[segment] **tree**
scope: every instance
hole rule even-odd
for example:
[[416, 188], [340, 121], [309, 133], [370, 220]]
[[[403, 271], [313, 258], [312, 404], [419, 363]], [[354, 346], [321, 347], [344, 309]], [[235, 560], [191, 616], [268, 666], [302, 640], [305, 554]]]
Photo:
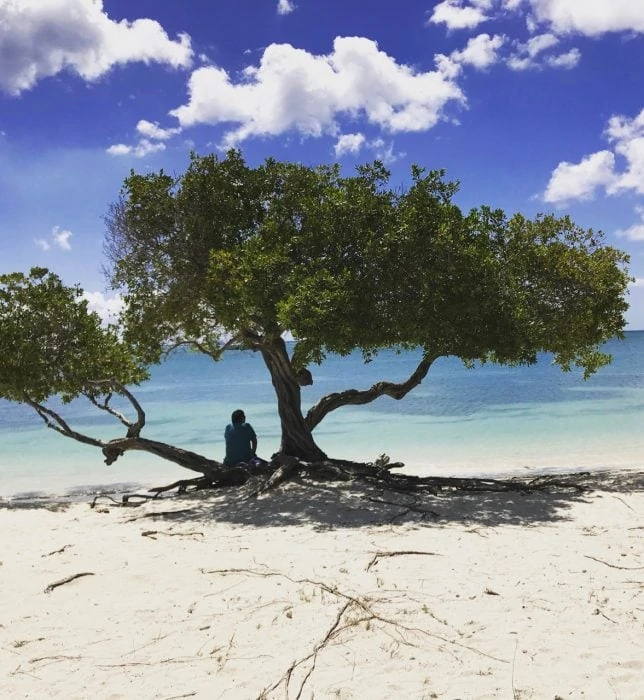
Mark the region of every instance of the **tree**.
[[[123, 393], [126, 383], [140, 379], [144, 366], [160, 361], [170, 349], [185, 345], [218, 360], [230, 345], [257, 351], [265, 363], [274, 386], [282, 431], [280, 454], [318, 462], [326, 457], [313, 438], [313, 431], [328, 413], [348, 404], [365, 404], [385, 394], [399, 400], [423, 380], [436, 358], [453, 354], [467, 363], [490, 361], [510, 365], [533, 364], [541, 351], [550, 352], [564, 371], [579, 365], [587, 376], [611, 360], [600, 349], [605, 340], [623, 333], [628, 278], [624, 253], [603, 244], [602, 234], [576, 226], [568, 217], [538, 216], [533, 220], [484, 207], [464, 213], [452, 202], [459, 186], [445, 181], [443, 172], [412, 167], [410, 186], [401, 190], [389, 186], [390, 175], [380, 162], [359, 167], [353, 176], [343, 176], [338, 165], [311, 167], [269, 159], [257, 167], [249, 167], [237, 150], [222, 157], [193, 155], [185, 173], [176, 179], [163, 172], [144, 175], [131, 173], [107, 216], [106, 271], [113, 287], [124, 293], [125, 304], [120, 335], [113, 329], [101, 331], [111, 347], [104, 364], [69, 360], [69, 376], [62, 388], [43, 369], [42, 390], [32, 399], [32, 377], [25, 367], [25, 386], [15, 385], [9, 371], [2, 370], [2, 396], [30, 402], [58, 392], [86, 392], [97, 403], [97, 386], [86, 382], [97, 377], [114, 379], [110, 386]], [[383, 348], [422, 349], [420, 364], [404, 383], [380, 382], [365, 390], [350, 389], [325, 396], [303, 413], [300, 389], [313, 381], [311, 367], [330, 353], [345, 355], [358, 349], [367, 362]], [[2, 322], [20, 313], [15, 294], [29, 289], [37, 297], [50, 295], [57, 306], [62, 292], [50, 278], [2, 278]], [[87, 347], [91, 334], [75, 314], [80, 347]], [[129, 449], [148, 449], [130, 437], [131, 447], [122, 441], [114, 455]], [[24, 326], [13, 320], [17, 343], [23, 343]], [[290, 354], [283, 337], [289, 331], [297, 343]], [[208, 473], [216, 463], [205, 460], [199, 470]], [[121, 368], [109, 359], [126, 355]], [[92, 333], [99, 333], [97, 319], [91, 320]], [[128, 425], [129, 435], [138, 437], [136, 426]], [[162, 456], [179, 461], [169, 450]]]

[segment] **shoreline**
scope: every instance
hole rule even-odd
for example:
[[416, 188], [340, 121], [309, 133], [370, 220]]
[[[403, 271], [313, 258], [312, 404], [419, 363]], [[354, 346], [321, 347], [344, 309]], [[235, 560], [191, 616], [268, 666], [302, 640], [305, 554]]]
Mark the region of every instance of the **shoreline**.
[[639, 697], [642, 692], [644, 631], [644, 470], [597, 472], [586, 479], [587, 492], [438, 494], [410, 500], [409, 494], [383, 493], [366, 485], [307, 486], [291, 483], [262, 498], [248, 500], [240, 493], [200, 492], [125, 508], [103, 503], [92, 510], [86, 503], [0, 503], [4, 548], [0, 570], [4, 583], [0, 601], [1, 693], [2, 697], [129, 698], [247, 698], [322, 697], [379, 699], [400, 698], [574, 698]]

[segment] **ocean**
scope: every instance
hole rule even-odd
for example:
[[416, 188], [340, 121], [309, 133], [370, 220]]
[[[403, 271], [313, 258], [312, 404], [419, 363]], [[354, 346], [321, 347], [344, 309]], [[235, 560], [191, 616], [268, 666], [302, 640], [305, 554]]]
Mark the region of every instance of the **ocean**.
[[[330, 456], [370, 462], [383, 453], [405, 464], [405, 471], [416, 474], [510, 476], [518, 474], [641, 466], [644, 460], [644, 332], [637, 331], [607, 343], [605, 349], [613, 355], [613, 363], [584, 382], [581, 371], [565, 373], [550, 363], [553, 358], [543, 355], [536, 366], [515, 368], [487, 365], [467, 369], [457, 358], [442, 358], [435, 363], [423, 383], [399, 402], [385, 396], [366, 406], [342, 408], [327, 416], [314, 433], [318, 443]], [[279, 423], [271, 380], [259, 355], [234, 349], [217, 363], [201, 355], [180, 352], [152, 370], [151, 379], [133, 391], [146, 411], [147, 421], [143, 434], [221, 460], [224, 452], [223, 433], [233, 409], [243, 408], [259, 439], [258, 453], [267, 459], [279, 447]], [[128, 453], [108, 468], [99, 449], [82, 445], [47, 429], [41, 419], [27, 407], [0, 400], [0, 497], [75, 497], [100, 492], [130, 490], [190, 477], [192, 473], [147, 454]], [[314, 385], [301, 390], [305, 409], [329, 391], [366, 388], [378, 380], [400, 381], [407, 378], [419, 360], [420, 353], [386, 351], [366, 366], [357, 352], [345, 358], [331, 356], [319, 367], [313, 366]], [[67, 407], [54, 403], [74, 429], [99, 437], [113, 437], [120, 433], [114, 420], [85, 402], [77, 401]]]

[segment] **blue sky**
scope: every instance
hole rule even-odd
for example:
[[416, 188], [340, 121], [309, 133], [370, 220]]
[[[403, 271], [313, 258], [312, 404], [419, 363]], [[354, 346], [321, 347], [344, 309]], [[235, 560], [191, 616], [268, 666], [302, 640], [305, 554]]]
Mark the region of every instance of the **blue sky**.
[[348, 173], [357, 164], [379, 158], [388, 163], [394, 184], [406, 184], [411, 163], [448, 170], [448, 177], [462, 182], [457, 201], [464, 208], [484, 204], [532, 216], [539, 212], [570, 213], [581, 226], [604, 230], [608, 242], [631, 254], [630, 328], [644, 328], [644, 2], [628, 0], [403, 0], [399, 2], [342, 0], [192, 0], [174, 3], [145, 0], [0, 0], [0, 273], [44, 265], [84, 287], [94, 307], [102, 313], [118, 306], [101, 273], [104, 225], [102, 219], [129, 170], [183, 172], [191, 148], [202, 154], [237, 145], [252, 164], [269, 156], [312, 164], [340, 161]]

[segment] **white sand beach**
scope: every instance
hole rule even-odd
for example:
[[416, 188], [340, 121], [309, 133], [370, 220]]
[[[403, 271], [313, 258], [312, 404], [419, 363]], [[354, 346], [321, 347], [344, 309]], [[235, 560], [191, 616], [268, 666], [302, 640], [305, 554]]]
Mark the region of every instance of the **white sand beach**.
[[324, 698], [567, 699], [644, 699], [644, 474], [639, 470], [589, 476], [587, 492], [442, 494], [415, 501], [406, 493], [380, 493], [367, 487], [287, 485], [260, 499], [244, 499], [241, 493], [200, 493], [123, 508], [102, 500], [99, 504], [1, 503], [0, 690], [1, 698], [241, 698]]

